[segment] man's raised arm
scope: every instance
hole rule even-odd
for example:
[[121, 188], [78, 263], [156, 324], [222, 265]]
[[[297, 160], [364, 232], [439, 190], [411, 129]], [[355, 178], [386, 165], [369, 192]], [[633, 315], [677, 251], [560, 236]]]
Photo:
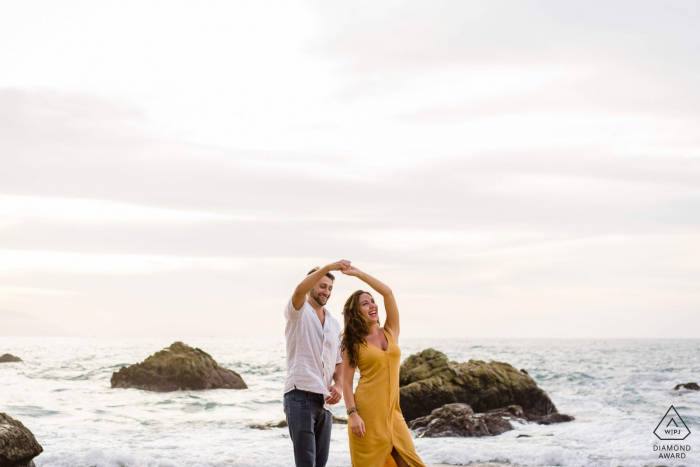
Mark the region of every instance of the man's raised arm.
[[303, 305], [307, 295], [313, 288], [328, 272], [332, 271], [343, 270], [350, 266], [351, 262], [343, 259], [320, 268], [316, 271], [310, 274], [303, 280], [299, 284], [294, 291], [292, 298], [292, 303], [295, 309], [299, 310]]

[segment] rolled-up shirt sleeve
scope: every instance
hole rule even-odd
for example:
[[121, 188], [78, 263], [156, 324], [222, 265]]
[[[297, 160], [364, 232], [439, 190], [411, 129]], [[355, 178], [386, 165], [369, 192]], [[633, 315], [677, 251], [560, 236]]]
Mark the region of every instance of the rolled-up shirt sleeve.
[[284, 315], [286, 319], [291, 320], [299, 320], [302, 315], [302, 310], [305, 308], [303, 303], [299, 310], [296, 310], [294, 307], [292, 298], [290, 298], [285, 309]]
[[338, 348], [338, 354], [336, 364], [338, 364], [342, 363], [343, 358], [342, 347], [342, 334], [339, 339]]

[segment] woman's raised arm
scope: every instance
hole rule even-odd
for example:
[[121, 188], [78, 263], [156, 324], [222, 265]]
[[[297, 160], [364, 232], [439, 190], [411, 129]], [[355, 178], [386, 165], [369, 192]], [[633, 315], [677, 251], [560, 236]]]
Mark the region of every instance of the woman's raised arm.
[[398, 307], [392, 290], [387, 285], [354, 266], [350, 266], [341, 271], [343, 274], [356, 277], [368, 284], [373, 289], [383, 296], [387, 316], [384, 328], [393, 336], [395, 341], [398, 342], [400, 330], [400, 324]]

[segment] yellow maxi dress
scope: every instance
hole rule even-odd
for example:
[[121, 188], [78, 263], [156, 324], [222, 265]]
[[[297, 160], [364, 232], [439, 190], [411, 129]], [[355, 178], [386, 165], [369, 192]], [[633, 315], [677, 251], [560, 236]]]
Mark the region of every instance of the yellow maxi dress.
[[363, 439], [356, 435], [348, 428], [351, 459], [353, 467], [368, 467], [397, 466], [391, 455], [392, 448], [396, 449], [403, 459], [412, 467], [426, 467], [416, 453], [410, 433], [399, 406], [399, 373], [401, 350], [390, 334], [382, 328], [388, 342], [388, 346], [386, 352], [368, 343], [360, 345], [358, 359], [360, 378], [354, 396], [359, 415], [364, 421], [366, 431]]

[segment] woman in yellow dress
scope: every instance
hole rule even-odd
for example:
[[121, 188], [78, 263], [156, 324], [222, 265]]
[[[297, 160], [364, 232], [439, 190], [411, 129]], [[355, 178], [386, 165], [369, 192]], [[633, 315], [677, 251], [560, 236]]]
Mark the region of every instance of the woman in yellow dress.
[[[398, 345], [399, 331], [399, 314], [396, 301], [390, 288], [378, 280], [351, 265], [341, 272], [346, 275], [357, 277], [383, 296], [387, 315], [384, 328], [380, 327], [377, 306], [371, 293], [360, 290], [354, 292], [345, 303], [343, 312], [345, 328], [342, 338], [343, 356], [343, 392], [348, 410], [348, 432], [352, 467], [426, 467], [415, 451], [411, 436], [399, 406], [399, 368], [402, 354]], [[359, 367], [360, 377], [356, 391], [352, 393], [355, 369]]]

